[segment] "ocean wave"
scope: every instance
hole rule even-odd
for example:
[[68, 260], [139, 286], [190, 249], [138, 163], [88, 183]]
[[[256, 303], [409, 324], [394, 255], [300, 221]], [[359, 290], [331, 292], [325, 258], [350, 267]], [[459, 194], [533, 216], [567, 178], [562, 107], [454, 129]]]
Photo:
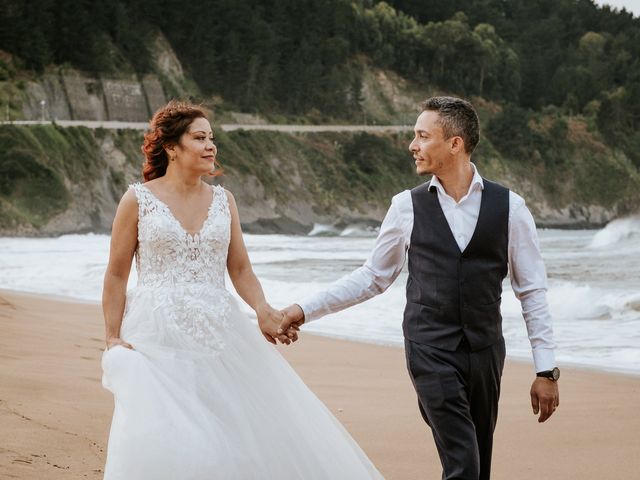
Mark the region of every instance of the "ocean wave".
[[[640, 320], [638, 313], [640, 309], [640, 295], [632, 289], [617, 288], [613, 289], [559, 280], [551, 280], [547, 293], [547, 299], [553, 317], [559, 319], [571, 319], [583, 321], [613, 320], [618, 321], [628, 320], [636, 322]], [[520, 304], [510, 292], [503, 295], [502, 311], [507, 317], [520, 318]], [[510, 290], [510, 286], [505, 284], [506, 290]]]
[[636, 295], [628, 299], [628, 300], [625, 304], [626, 309], [640, 312], [640, 295]]
[[340, 234], [340, 230], [331, 225], [319, 224], [315, 223], [312, 229], [308, 234], [308, 236], [336, 236]]
[[640, 240], [640, 216], [632, 216], [614, 220], [605, 226], [606, 227], [596, 233], [589, 247], [596, 249], [624, 243], [632, 240], [636, 241]]
[[[552, 252], [545, 259], [551, 273], [547, 296], [553, 320], [554, 338], [558, 347], [556, 352], [559, 363], [577, 363], [608, 369], [615, 368], [640, 374], [640, 266], [634, 251], [640, 251], [635, 233], [609, 248], [587, 249], [595, 232], [542, 231], [543, 251]], [[363, 264], [376, 239], [340, 236], [347, 225], [337, 225], [331, 238], [320, 236], [244, 235], [253, 265], [268, 299], [275, 307], [282, 307], [324, 289], [333, 281]], [[99, 302], [109, 249], [109, 236], [77, 235], [54, 238], [30, 239], [0, 238], [0, 288], [65, 296]], [[402, 344], [402, 313], [406, 299], [404, 285], [407, 277], [405, 271], [383, 295], [304, 327], [318, 333], [369, 342]], [[521, 305], [515, 297], [507, 279], [502, 303], [503, 327], [509, 355], [531, 359], [531, 350], [521, 312]], [[131, 272], [130, 287], [136, 284], [134, 267]], [[232, 289], [232, 282], [228, 278], [226, 284]]]
[[349, 226], [340, 232], [340, 237], [376, 237], [379, 231], [379, 227], [374, 227], [358, 225], [352, 225], [354, 226]]
[[376, 237], [379, 231], [379, 227], [370, 226], [370, 225], [356, 223], [349, 225], [344, 228], [339, 228], [333, 225], [321, 224], [314, 224], [313, 228], [308, 234], [308, 236], [328, 236], [351, 237], [361, 237], [365, 238]]

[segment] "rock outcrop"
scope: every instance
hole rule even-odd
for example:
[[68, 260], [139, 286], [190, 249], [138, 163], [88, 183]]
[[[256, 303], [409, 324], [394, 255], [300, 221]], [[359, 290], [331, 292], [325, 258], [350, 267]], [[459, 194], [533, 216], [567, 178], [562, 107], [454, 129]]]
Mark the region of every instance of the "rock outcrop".
[[[306, 234], [317, 224], [341, 225], [358, 224], [369, 226], [381, 221], [394, 194], [404, 189], [411, 188], [424, 180], [415, 175], [410, 155], [406, 150], [407, 135], [390, 133], [375, 135], [356, 133], [289, 133], [239, 130], [231, 132], [218, 132], [219, 159], [225, 170], [225, 176], [214, 179], [234, 193], [245, 231], [257, 233], [289, 233]], [[140, 180], [142, 133], [137, 131], [113, 130], [66, 129], [56, 126], [19, 127], [0, 126], [0, 139], [7, 154], [20, 156], [20, 162], [9, 163], [11, 183], [0, 182], [0, 235], [56, 235], [79, 232], [108, 232], [120, 198], [129, 184]], [[640, 204], [640, 174], [629, 166], [613, 200], [601, 191], [592, 191], [589, 184], [562, 182], [561, 178], [532, 178], [527, 172], [499, 159], [479, 159], [479, 167], [484, 175], [505, 184], [524, 197], [538, 224], [549, 227], [599, 227], [616, 218], [638, 212]], [[608, 167], [624, 168], [623, 163]], [[551, 189], [545, 182], [555, 182]]]

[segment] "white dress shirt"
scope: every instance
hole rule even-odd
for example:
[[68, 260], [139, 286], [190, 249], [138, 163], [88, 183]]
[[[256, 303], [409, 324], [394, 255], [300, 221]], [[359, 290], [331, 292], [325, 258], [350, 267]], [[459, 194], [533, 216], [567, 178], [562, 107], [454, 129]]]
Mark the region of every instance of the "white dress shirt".
[[[392, 284], [402, 270], [409, 247], [414, 222], [413, 205], [410, 191], [406, 190], [393, 197], [391, 205], [383, 221], [373, 250], [363, 266], [333, 283], [324, 291], [307, 296], [299, 304], [303, 311], [307, 322], [352, 306], [383, 292]], [[547, 284], [546, 270], [542, 259], [534, 220], [522, 197], [510, 191], [509, 202], [508, 261], [511, 284], [515, 294], [521, 303], [522, 311], [532, 349], [536, 372], [549, 370], [556, 367], [551, 316], [546, 298]], [[436, 187], [441, 207], [459, 248], [463, 251], [471, 239], [477, 225], [484, 183], [473, 163], [474, 175], [468, 192], [458, 203], [447, 194], [436, 176], [431, 177], [430, 185]]]

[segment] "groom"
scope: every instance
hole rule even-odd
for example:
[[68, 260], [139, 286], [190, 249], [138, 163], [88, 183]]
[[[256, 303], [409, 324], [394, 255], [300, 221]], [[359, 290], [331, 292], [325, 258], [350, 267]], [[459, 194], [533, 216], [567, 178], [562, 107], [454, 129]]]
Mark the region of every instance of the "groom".
[[503, 280], [509, 269], [512, 288], [521, 303], [537, 373], [530, 392], [533, 411], [542, 423], [552, 415], [559, 403], [557, 380], [559, 376], [554, 357], [551, 320], [546, 299], [546, 273], [539, 249], [534, 221], [522, 198], [501, 185], [482, 178], [470, 157], [479, 140], [479, 124], [476, 112], [469, 102], [453, 97], [434, 97], [425, 101], [415, 125], [415, 136], [409, 147], [413, 155], [418, 176], [433, 175], [430, 181], [394, 197], [381, 227], [374, 249], [364, 265], [327, 288], [285, 309], [281, 331], [362, 302], [386, 290], [399, 274], [407, 255], [408, 263], [407, 299], [403, 324], [408, 371], [418, 396], [420, 412], [432, 431], [443, 468], [443, 479], [485, 480], [490, 478], [493, 434], [497, 418], [501, 378], [505, 356], [505, 346], [502, 334], [500, 306]]

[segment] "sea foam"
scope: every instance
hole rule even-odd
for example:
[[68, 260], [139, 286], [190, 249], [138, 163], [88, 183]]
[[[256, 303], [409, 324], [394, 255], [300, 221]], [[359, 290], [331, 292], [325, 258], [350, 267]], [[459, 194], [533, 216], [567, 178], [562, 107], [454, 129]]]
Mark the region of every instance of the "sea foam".
[[640, 216], [632, 216], [614, 220], [607, 224], [605, 228], [597, 232], [592, 241], [589, 247], [595, 249], [609, 247], [618, 244], [633, 241], [637, 244], [640, 244]]
[[[554, 338], [557, 344], [556, 356], [560, 365], [578, 364], [605, 369], [616, 369], [640, 373], [640, 255], [628, 254], [639, 248], [634, 223], [630, 220], [609, 225], [602, 231], [615, 232], [608, 238], [616, 248], [592, 247], [596, 233], [592, 231], [543, 230], [539, 231], [542, 251], [549, 275], [548, 299], [553, 320]], [[246, 235], [245, 240], [254, 269], [263, 286], [268, 300], [276, 307], [284, 307], [326, 287], [333, 281], [362, 265], [376, 242], [373, 237], [260, 235]], [[99, 302], [108, 255], [110, 237], [104, 235], [69, 235], [57, 238], [0, 238], [0, 288], [64, 296]], [[402, 314], [405, 302], [406, 269], [385, 293], [367, 302], [306, 325], [304, 329], [330, 336], [377, 343], [402, 345]], [[509, 356], [531, 360], [531, 351], [519, 304], [506, 279], [502, 301], [503, 327]], [[135, 267], [131, 269], [130, 287], [136, 283]]]

